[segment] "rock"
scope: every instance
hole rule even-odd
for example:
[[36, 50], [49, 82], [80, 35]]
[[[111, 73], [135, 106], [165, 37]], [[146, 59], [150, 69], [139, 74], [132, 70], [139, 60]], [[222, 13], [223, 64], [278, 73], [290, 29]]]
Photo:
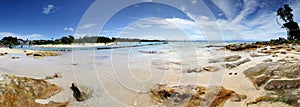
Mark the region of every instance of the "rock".
[[264, 86], [263, 89], [266, 90], [266, 95], [256, 100], [249, 103], [247, 104], [255, 104], [262, 101], [277, 102], [282, 102], [288, 104], [292, 106], [299, 107], [300, 103], [297, 103], [297, 99], [300, 99], [300, 95], [295, 93], [299, 93], [300, 79], [299, 80], [300, 74], [300, 62], [271, 62], [269, 63], [262, 63], [255, 66], [249, 68], [244, 71], [245, 76], [250, 79], [257, 88], [258, 89], [262, 89], [258, 87], [260, 87]]
[[45, 99], [50, 97], [60, 92], [61, 90], [58, 86], [49, 83], [43, 80], [39, 79], [35, 79], [24, 77], [17, 77], [13, 75], [3, 74], [2, 76], [1, 74], [0, 87], [0, 94], [1, 92], [0, 101], [0, 106], [3, 107], [54, 107], [64, 107], [68, 105], [68, 102], [51, 102], [44, 104], [37, 103], [36, 104], [35, 99]]
[[285, 51], [281, 51], [280, 54], [286, 54], [286, 52]]
[[257, 76], [264, 75], [275, 77], [290, 78], [296, 78], [300, 77], [300, 70], [299, 66], [300, 64], [299, 62], [295, 62], [291, 63], [292, 62], [280, 63], [276, 62], [273, 62], [269, 63], [262, 63], [257, 65], [253, 67], [251, 67], [245, 70], [244, 73], [249, 79], [253, 78]]
[[264, 84], [269, 80], [270, 80], [270, 76], [262, 75], [263, 76], [259, 76], [252, 79], [253, 84], [258, 87], [262, 86]]
[[272, 57], [278, 57], [278, 55], [272, 55]]
[[203, 69], [199, 68], [192, 68], [194, 69], [189, 69], [183, 70], [183, 73], [199, 73], [203, 71]]
[[268, 58], [264, 60], [262, 61], [264, 62], [272, 62], [272, 59]]
[[77, 86], [76, 83], [72, 83], [72, 86], [70, 88], [72, 89], [73, 93], [73, 97], [78, 101], [84, 101], [85, 99], [83, 95], [82, 94], [82, 93]]
[[226, 63], [228, 64], [226, 64], [221, 65], [225, 68], [231, 69], [236, 67], [247, 62], [252, 61], [248, 58], [244, 59], [240, 61], [230, 64]]
[[236, 55], [232, 55], [234, 56], [229, 56], [224, 59], [225, 62], [231, 62], [236, 61], [242, 58], [240, 57], [242, 56]]
[[300, 85], [300, 79], [295, 79], [297, 80], [271, 80], [264, 88], [264, 89], [269, 90], [277, 90], [292, 89], [298, 89]]
[[232, 44], [225, 46], [225, 50], [226, 49], [233, 51], [240, 51], [248, 49], [255, 49], [261, 47], [260, 45], [252, 43], [253, 44], [242, 43], [244, 44]]
[[231, 69], [236, 67], [236, 65], [234, 64], [223, 64], [222, 66], [225, 68]]
[[40, 52], [30, 53], [26, 53], [27, 56], [32, 56], [39, 57], [52, 56], [59, 56], [60, 54], [56, 51], [38, 51]]
[[32, 56], [34, 54], [32, 53], [26, 53], [27, 56]]
[[238, 66], [247, 62], [252, 61], [248, 58], [245, 59], [240, 61], [239, 61], [235, 63], [234, 64]]
[[201, 106], [218, 107], [223, 106], [223, 105], [227, 100], [235, 102], [238, 102], [242, 100], [247, 98], [247, 96], [245, 95], [238, 94], [234, 91], [228, 90], [221, 86], [213, 86], [207, 87], [192, 85], [182, 85], [176, 86], [158, 85], [158, 87], [150, 90], [150, 95], [152, 100], [155, 104], [159, 104], [161, 106], [179, 106], [196, 107]]
[[262, 55], [254, 53], [251, 53], [250, 56], [253, 57], [260, 57], [265, 56], [267, 55]]
[[12, 57], [10, 58], [12, 59], [20, 59], [20, 57], [14, 56]]
[[285, 59], [281, 59], [277, 60], [277, 62], [287, 62], [287, 60]]
[[219, 68], [212, 66], [206, 66], [202, 68], [206, 71], [212, 72], [215, 72], [219, 70]]

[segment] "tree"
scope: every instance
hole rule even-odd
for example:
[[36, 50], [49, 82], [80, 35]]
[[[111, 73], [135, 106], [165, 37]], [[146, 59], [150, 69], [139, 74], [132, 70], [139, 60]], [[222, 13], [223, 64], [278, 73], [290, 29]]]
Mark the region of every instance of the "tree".
[[9, 44], [9, 48], [12, 48], [13, 45], [19, 45], [19, 43], [17, 37], [7, 36], [9, 37], [3, 37], [1, 41], [3, 45], [8, 46]]

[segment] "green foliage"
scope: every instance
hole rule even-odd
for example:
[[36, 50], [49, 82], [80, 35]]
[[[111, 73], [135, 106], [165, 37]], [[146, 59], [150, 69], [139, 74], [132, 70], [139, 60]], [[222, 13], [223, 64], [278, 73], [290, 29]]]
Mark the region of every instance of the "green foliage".
[[12, 45], [19, 45], [20, 43], [18, 41], [17, 37], [7, 36], [9, 37], [3, 37], [1, 41], [2, 44], [6, 46], [7, 46], [11, 44]]
[[74, 39], [74, 37], [70, 35], [67, 37], [62, 37], [61, 39], [61, 43], [64, 44], [69, 44], [73, 43]]

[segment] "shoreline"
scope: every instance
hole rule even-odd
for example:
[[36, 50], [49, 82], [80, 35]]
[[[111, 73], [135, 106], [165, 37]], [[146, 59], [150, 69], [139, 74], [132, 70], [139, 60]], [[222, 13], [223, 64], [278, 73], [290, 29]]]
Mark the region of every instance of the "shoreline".
[[[220, 51], [225, 53], [224, 58], [233, 55], [238, 55], [242, 58], [232, 62], [224, 62], [221, 56], [215, 55], [209, 57], [215, 59], [212, 63], [204, 63], [201, 67], [206, 69], [200, 72], [184, 73], [178, 73], [176, 67], [182, 65], [181, 61], [173, 62], [170, 60], [165, 60], [171, 62], [160, 61], [152, 62], [152, 66], [157, 68], [153, 68], [156, 73], [152, 74], [155, 76], [161, 75], [166, 69], [168, 73], [162, 83], [175, 86], [180, 85], [176, 82], [182, 76], [185, 78], [191, 78], [200, 79], [191, 83], [191, 80], [184, 80], [183, 84], [188, 83], [194, 85], [198, 85], [202, 86], [207, 83], [210, 78], [210, 75], [215, 74], [220, 74], [224, 73], [224, 79], [221, 85], [225, 88], [234, 91], [238, 93], [247, 95], [247, 98], [239, 102], [232, 102], [228, 100], [224, 103], [224, 107], [239, 106], [245, 106], [245, 104], [255, 100], [259, 97], [265, 94], [265, 90], [257, 90], [253, 83], [242, 73], [247, 69], [255, 66], [261, 63], [266, 59], [270, 58], [273, 62], [277, 62], [284, 58], [287, 61], [292, 61], [299, 58], [300, 52], [296, 52], [296, 47], [290, 51], [288, 46], [275, 50], [277, 46], [266, 49], [263, 47], [252, 50], [253, 49], [249, 49], [239, 51], [219, 50], [220, 46], [215, 47], [212, 45], [209, 47], [204, 46], [204, 49], [211, 49]], [[91, 85], [91, 83], [95, 84], [99, 84], [96, 79], [98, 74], [91, 72], [85, 73], [94, 67], [91, 66], [87, 58], [94, 58], [93, 54], [86, 53], [82, 52], [74, 53], [75, 59], [72, 60], [70, 53], [63, 54], [62, 57], [47, 57], [40, 59], [34, 59], [25, 55], [20, 57], [20, 59], [11, 59], [9, 54], [24, 54], [24, 50], [16, 49], [0, 48], [0, 53], [6, 51], [8, 52], [8, 56], [0, 56], [2, 61], [7, 61], [7, 63], [3, 63], [2, 66], [7, 69], [11, 69], [11, 72], [0, 69], [1, 74], [6, 73], [22, 76], [26, 76], [36, 78], [42, 78], [57, 73], [61, 75], [60, 78], [48, 80], [47, 81], [55, 84], [62, 88], [62, 92], [55, 95], [49, 99], [43, 100], [38, 100], [38, 102], [43, 103], [50, 101], [58, 101], [62, 102], [67, 101], [71, 101], [69, 106], [76, 105], [76, 104], [83, 105], [79, 102], [73, 101], [72, 92], [69, 88], [71, 83], [75, 81], [79, 82], [79, 84], [90, 88], [96, 93], [91, 99], [87, 99], [88, 101], [92, 101], [96, 99], [102, 99], [97, 96], [100, 94], [104, 94], [104, 89]], [[118, 81], [109, 76], [114, 74], [112, 69], [108, 68], [103, 68], [105, 64], [110, 65], [112, 62], [107, 59], [99, 60], [101, 61], [96, 63], [101, 65], [101, 72], [100, 78], [102, 78], [102, 85], [107, 86], [106, 89], [109, 93], [105, 94], [114, 96], [114, 92], [124, 92], [130, 95], [131, 93], [128, 92], [109, 85], [118, 83]], [[137, 52], [142, 55], [142, 59], [138, 58], [131, 63], [132, 67], [134, 65], [147, 64], [144, 62], [140, 62], [144, 57], [162, 55], [167, 54], [162, 52], [153, 52], [143, 51], [143, 48], [138, 48]], [[285, 107], [289, 107], [288, 105], [281, 102], [272, 103], [267, 101], [249, 105], [250, 107], [263, 106], [269, 107], [270, 106], [279, 105]], [[238, 65], [232, 69], [222, 68], [221, 64], [237, 64], [247, 58], [251, 61]], [[141, 66], [136, 66], [137, 68], [133, 69], [132, 73], [141, 77], [147, 77], [148, 73], [143, 73], [137, 72], [145, 69], [139, 67]], [[205, 70], [214, 68], [204, 68], [208, 66], [217, 67], [220, 69], [211, 73]], [[121, 99], [124, 104], [133, 106], [130, 101], [123, 100], [121, 96], [116, 99]], [[13, 64], [23, 64], [18, 68], [14, 68]], [[137, 103], [137, 105], [147, 105], [151, 102], [144, 103], [146, 104]], [[130, 99], [134, 99], [138, 101], [143, 101], [143, 99], [137, 99], [129, 97]], [[77, 76], [82, 74], [82, 77], [74, 77], [75, 72]], [[145, 102], [152, 99], [145, 98]], [[37, 51], [33, 51], [25, 50], [29, 52], [39, 52]], [[159, 83], [153, 82], [152, 86]], [[239, 83], [231, 82], [233, 81], [240, 81]], [[114, 101], [107, 100], [107, 102], [116, 102]], [[91, 67], [88, 69], [82, 69], [82, 68]], [[270, 51], [272, 48], [272, 52], [264, 52], [266, 51]], [[75, 71], [73, 71], [72, 67], [75, 67]], [[294, 47], [299, 45], [290, 45]], [[273, 55], [277, 55], [277, 57], [273, 57]], [[191, 66], [190, 69], [194, 70]], [[253, 56], [249, 54], [255, 54]], [[163, 55], [162, 58], [166, 58]], [[232, 73], [232, 75], [228, 74]], [[233, 74], [237, 73], [237, 75]]]

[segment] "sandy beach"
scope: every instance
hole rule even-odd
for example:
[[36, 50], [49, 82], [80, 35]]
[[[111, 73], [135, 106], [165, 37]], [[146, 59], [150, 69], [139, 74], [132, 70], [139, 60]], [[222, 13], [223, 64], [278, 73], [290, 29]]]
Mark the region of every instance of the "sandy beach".
[[[26, 53], [37, 52], [37, 51], [17, 49], [0, 48], [0, 53], [8, 52], [7, 54], [0, 57], [1, 66], [0, 70], [1, 74], [11, 74], [22, 77], [26, 77], [42, 79], [55, 74], [60, 74], [59, 78], [50, 79], [45, 81], [58, 85], [62, 91], [48, 99], [37, 99], [36, 103], [46, 103], [50, 101], [61, 102], [69, 102], [68, 106], [72, 107], [77, 106], [84, 106], [88, 107], [100, 105], [121, 106], [154, 106], [148, 91], [153, 89], [156, 84], [166, 84], [171, 86], [182, 85], [216, 86], [220, 85], [227, 89], [231, 90], [237, 93], [246, 95], [247, 98], [238, 102], [225, 101], [224, 107], [246, 107], [248, 103], [265, 94], [263, 89], [258, 90], [253, 84], [242, 72], [247, 69], [263, 62], [263, 60], [270, 58], [274, 62], [283, 59], [299, 58], [298, 52], [294, 51], [287, 51], [283, 49], [278, 51], [285, 51], [286, 54], [277, 53], [277, 58], [271, 55], [260, 53], [256, 50], [236, 51], [220, 50], [220, 47], [214, 47], [206, 48], [203, 44], [193, 46], [196, 50], [181, 48], [186, 44], [167, 44], [169, 45], [151, 46], [119, 49], [107, 50], [76, 50], [65, 52], [59, 52], [61, 56], [46, 56], [37, 58], [33, 56], [27, 56]], [[250, 59], [250, 61], [228, 70], [221, 66], [227, 62], [210, 63], [210, 59], [218, 59], [239, 54], [241, 60], [233, 61], [232, 63], [238, 62], [244, 59]], [[87, 90], [92, 93], [92, 97], [80, 102], [76, 101], [73, 96], [73, 91], [69, 88], [74, 81]], [[216, 72], [183, 73], [187, 69], [200, 67], [211, 66], [219, 68]], [[289, 107], [289, 105], [279, 102], [259, 102], [248, 106], [252, 107]], [[251, 57], [251, 54], [264, 55], [259, 57]], [[157, 51], [154, 53], [145, 53], [145, 51]], [[17, 59], [11, 59], [16, 56], [20, 58]]]

